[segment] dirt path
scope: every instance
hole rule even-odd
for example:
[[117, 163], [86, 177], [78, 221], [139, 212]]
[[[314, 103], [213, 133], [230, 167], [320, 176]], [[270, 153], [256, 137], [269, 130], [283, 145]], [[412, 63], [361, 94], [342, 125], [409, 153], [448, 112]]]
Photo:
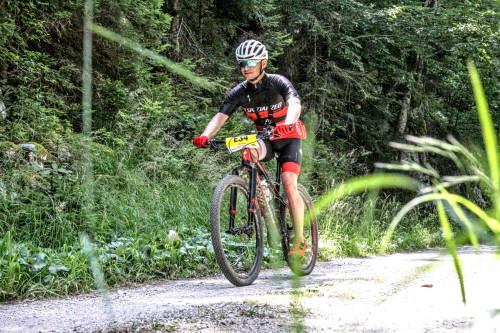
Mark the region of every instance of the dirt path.
[[263, 271], [252, 287], [235, 288], [221, 276], [211, 278], [161, 282], [149, 285], [110, 291], [106, 298], [96, 293], [61, 299], [0, 304], [0, 332], [251, 332], [291, 332], [301, 328], [306, 332], [456, 332], [500, 332], [500, 314], [492, 320], [488, 316], [492, 309], [500, 310], [500, 260], [494, 257], [493, 248], [484, 246], [477, 255], [469, 246], [461, 250], [467, 295], [467, 306], [462, 305], [458, 281], [451, 257], [436, 250], [361, 259], [337, 259], [330, 262], [319, 263], [311, 276], [298, 280], [292, 279], [288, 269]]

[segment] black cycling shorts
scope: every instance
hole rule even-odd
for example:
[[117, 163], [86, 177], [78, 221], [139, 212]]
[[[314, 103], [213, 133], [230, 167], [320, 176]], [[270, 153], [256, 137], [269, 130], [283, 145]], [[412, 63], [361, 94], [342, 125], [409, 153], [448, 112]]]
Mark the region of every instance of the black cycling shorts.
[[263, 144], [261, 156], [259, 156], [259, 161], [265, 162], [277, 157], [278, 162], [283, 166], [288, 162], [291, 162], [297, 165], [297, 171], [293, 171], [294, 167], [282, 170], [283, 171], [290, 171], [298, 173], [300, 169], [300, 165], [302, 156], [301, 141], [303, 140], [296, 138], [291, 138], [289, 139], [282, 139], [270, 141], [271, 140], [263, 140], [261, 141]]

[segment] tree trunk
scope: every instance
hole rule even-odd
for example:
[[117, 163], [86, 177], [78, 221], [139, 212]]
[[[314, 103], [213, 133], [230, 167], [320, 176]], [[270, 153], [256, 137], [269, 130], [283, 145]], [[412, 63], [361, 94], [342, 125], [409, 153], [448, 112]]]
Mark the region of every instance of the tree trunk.
[[7, 118], [7, 111], [5, 105], [3, 101], [2, 91], [0, 89], [0, 120], [3, 120]]
[[172, 29], [173, 35], [171, 36], [175, 36], [175, 46], [176, 44], [175, 53], [175, 59], [173, 60], [180, 61], [182, 60], [182, 58], [180, 46], [180, 37], [182, 26], [182, 17], [179, 16], [179, 0], [175, 0], [173, 1], [172, 12]]
[[408, 118], [408, 115], [410, 107], [411, 94], [409, 90], [403, 99], [403, 103], [401, 111], [399, 117], [398, 126], [397, 130], [399, 134], [403, 134], [406, 130]]
[[424, 7], [437, 8], [438, 0], [424, 0], [424, 4], [423, 5]]

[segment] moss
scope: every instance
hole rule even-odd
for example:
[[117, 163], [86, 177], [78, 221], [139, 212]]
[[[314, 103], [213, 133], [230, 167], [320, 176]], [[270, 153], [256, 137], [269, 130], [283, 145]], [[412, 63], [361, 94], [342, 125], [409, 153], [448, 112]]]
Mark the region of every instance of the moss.
[[19, 156], [19, 151], [20, 153], [21, 149], [19, 146], [12, 142], [6, 141], [2, 141], [4, 142], [0, 142], [0, 158], [4, 158], [9, 161], [12, 157]]
[[38, 156], [43, 157], [47, 157], [48, 153], [49, 154], [46, 148], [42, 145], [38, 143], [31, 143], [35, 145], [35, 150], [34, 150]]
[[17, 151], [21, 149], [18, 145], [12, 142], [8, 141], [2, 141], [4, 142], [0, 142], [0, 151], [6, 151], [10, 149], [13, 149]]
[[92, 142], [91, 145], [91, 149], [94, 154], [98, 154], [109, 155], [109, 156], [114, 154], [114, 150], [109, 147], [100, 143]]
[[24, 173], [20, 175], [20, 179], [23, 185], [27, 186], [31, 186], [38, 185], [43, 183], [44, 179], [41, 175], [32, 173]]

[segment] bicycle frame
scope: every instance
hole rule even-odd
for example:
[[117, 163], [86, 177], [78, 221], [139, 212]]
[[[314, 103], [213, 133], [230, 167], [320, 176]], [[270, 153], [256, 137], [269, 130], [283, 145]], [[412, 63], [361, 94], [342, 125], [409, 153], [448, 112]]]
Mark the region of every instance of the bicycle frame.
[[[250, 236], [253, 234], [253, 225], [255, 221], [255, 209], [257, 204], [259, 204], [257, 198], [257, 185], [260, 185], [262, 176], [267, 181], [268, 187], [274, 194], [274, 198], [277, 204], [285, 204], [279, 201], [281, 174], [281, 165], [278, 161], [276, 171], [276, 178], [275, 183], [271, 180], [263, 166], [258, 160], [254, 160], [251, 149], [245, 147], [242, 151], [242, 161], [241, 165], [231, 171], [233, 175], [240, 175], [240, 173], [243, 169], [247, 169], [249, 174], [249, 195], [247, 208], [248, 214], [247, 226], [243, 230], [234, 228], [234, 218], [236, 214], [236, 211], [234, 206], [237, 201], [237, 193], [236, 189], [231, 189], [230, 200], [230, 217], [228, 233], [233, 234], [244, 233]], [[263, 194], [265, 189], [262, 185], [261, 189], [262, 189]]]
[[281, 190], [282, 166], [278, 159], [274, 180], [270, 176], [256, 156], [256, 143], [259, 139], [264, 140], [269, 139], [272, 134], [272, 129], [260, 134], [254, 135], [231, 137], [224, 140], [216, 139], [210, 140], [207, 148], [215, 149], [222, 148], [222, 144], [231, 152], [242, 151], [241, 164], [232, 170], [232, 174], [225, 177], [221, 180], [214, 191], [211, 207], [210, 218], [210, 227], [212, 242], [217, 262], [223, 273], [230, 282], [237, 286], [243, 286], [250, 285], [258, 275], [264, 256], [264, 242], [266, 238], [269, 245], [270, 260], [276, 260], [276, 250], [280, 247], [285, 259], [293, 272], [299, 276], [310, 275], [315, 264], [317, 251], [317, 229], [312, 208], [312, 200], [304, 187], [299, 183], [297, 189], [304, 204], [304, 208], [312, 219], [307, 226], [307, 243], [311, 248], [304, 246], [303, 254], [291, 253], [291, 245], [294, 235], [292, 214], [289, 210], [288, 196]]

